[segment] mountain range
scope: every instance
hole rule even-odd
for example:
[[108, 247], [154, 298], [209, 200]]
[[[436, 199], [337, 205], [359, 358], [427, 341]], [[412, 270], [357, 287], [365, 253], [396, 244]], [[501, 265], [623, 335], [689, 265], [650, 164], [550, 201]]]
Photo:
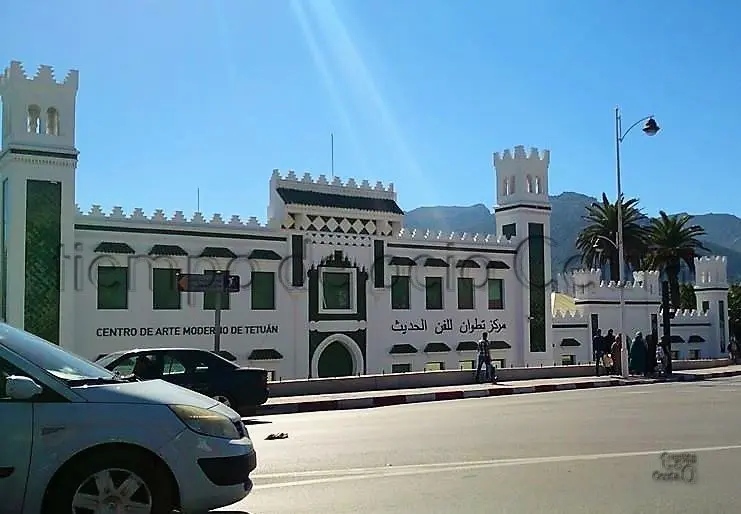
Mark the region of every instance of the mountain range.
[[[586, 207], [597, 201], [596, 198], [573, 192], [566, 192], [550, 197], [552, 207], [551, 224], [551, 239], [552, 269], [554, 273], [579, 267], [579, 254], [575, 246], [576, 238], [586, 224], [584, 218]], [[487, 234], [495, 232], [495, 215], [483, 203], [469, 206], [448, 206], [420, 207], [407, 212], [405, 216], [404, 227], [410, 229], [423, 229]], [[705, 228], [706, 236], [701, 239], [712, 255], [722, 255], [728, 257], [728, 279], [741, 280], [741, 218], [730, 214], [710, 214], [692, 215], [692, 222]], [[685, 276], [688, 281], [691, 277]]]

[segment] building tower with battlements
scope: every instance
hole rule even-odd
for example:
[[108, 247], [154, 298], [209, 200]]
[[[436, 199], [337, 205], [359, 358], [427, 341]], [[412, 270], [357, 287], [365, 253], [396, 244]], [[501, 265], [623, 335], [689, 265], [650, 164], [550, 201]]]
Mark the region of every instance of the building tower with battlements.
[[51, 66], [41, 66], [33, 77], [27, 74], [20, 62], [13, 61], [0, 77], [0, 95], [2, 99], [2, 150], [0, 154], [0, 178], [2, 182], [2, 270], [0, 274], [0, 316], [15, 326], [22, 327], [55, 343], [71, 344], [74, 334], [74, 286], [72, 274], [63, 274], [59, 258], [72, 253], [75, 239], [74, 222], [76, 213], [75, 198], [75, 174], [78, 153], [75, 146], [75, 108], [78, 85], [78, 71], [70, 70], [62, 80], [56, 80]]
[[712, 339], [717, 342], [719, 352], [725, 352], [729, 337], [728, 310], [728, 295], [729, 285], [727, 279], [727, 266], [726, 257], [716, 256], [694, 258], [695, 270], [695, 284], [694, 288], [697, 302], [697, 309], [703, 312], [709, 312], [713, 319], [712, 325], [713, 329]]
[[528, 154], [523, 146], [516, 146], [513, 154], [509, 149], [493, 155], [497, 189], [497, 205], [495, 209], [496, 233], [514, 240], [518, 248], [515, 274], [519, 282], [525, 317], [517, 323], [522, 323], [521, 332], [524, 338], [522, 361], [529, 362], [541, 358], [545, 361], [552, 361], [551, 320], [551, 279], [550, 222], [551, 208], [548, 195], [548, 173], [550, 154], [548, 150], [539, 151], [533, 147]]

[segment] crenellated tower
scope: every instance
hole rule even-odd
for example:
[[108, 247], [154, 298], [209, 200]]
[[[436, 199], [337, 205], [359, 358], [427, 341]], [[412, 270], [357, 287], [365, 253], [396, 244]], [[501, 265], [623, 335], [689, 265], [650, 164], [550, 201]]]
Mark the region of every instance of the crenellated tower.
[[523, 354], [517, 360], [533, 362], [542, 359], [544, 363], [552, 362], [551, 307], [551, 280], [550, 219], [551, 209], [548, 193], [548, 174], [550, 151], [533, 148], [527, 154], [523, 146], [516, 146], [513, 153], [509, 148], [502, 153], [494, 153], [493, 158], [497, 188], [497, 204], [495, 208], [496, 234], [515, 240], [518, 250], [516, 261], [518, 279], [524, 287], [522, 301], [524, 316], [520, 333], [525, 345], [519, 345]]
[[698, 310], [708, 312], [713, 321], [714, 338], [718, 345], [721, 353], [725, 352], [729, 337], [728, 314], [728, 291], [729, 287], [727, 279], [727, 259], [723, 256], [696, 257], [694, 261], [696, 278], [694, 287]]
[[2, 250], [0, 280], [0, 317], [11, 325], [22, 328], [55, 343], [70, 347], [74, 340], [74, 287], [73, 272], [64, 273], [65, 258], [74, 254], [75, 178], [78, 152], [75, 147], [75, 109], [78, 86], [78, 72], [74, 70], [68, 72], [61, 81], [56, 80], [51, 66], [40, 66], [34, 76], [27, 75], [21, 63], [13, 60], [0, 77], [0, 94], [3, 106], [2, 125], [2, 150], [0, 154], [0, 170], [2, 213]]

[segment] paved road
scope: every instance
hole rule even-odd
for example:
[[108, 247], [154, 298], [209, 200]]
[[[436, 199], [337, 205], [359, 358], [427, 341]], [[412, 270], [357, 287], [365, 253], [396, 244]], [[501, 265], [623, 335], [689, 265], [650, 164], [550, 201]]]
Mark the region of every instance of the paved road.
[[[249, 428], [257, 446], [260, 463], [254, 492], [248, 499], [223, 511], [256, 514], [391, 513], [423, 512], [427, 514], [472, 513], [653, 513], [739, 513], [741, 476], [741, 377], [704, 382], [643, 385], [623, 388], [557, 392], [510, 397], [485, 398], [388, 407], [359, 411], [324, 412], [266, 417]], [[656, 481], [651, 475], [661, 468], [660, 453], [667, 450], [688, 451], [697, 455], [695, 483]], [[287, 432], [289, 439], [266, 441], [268, 433]]]

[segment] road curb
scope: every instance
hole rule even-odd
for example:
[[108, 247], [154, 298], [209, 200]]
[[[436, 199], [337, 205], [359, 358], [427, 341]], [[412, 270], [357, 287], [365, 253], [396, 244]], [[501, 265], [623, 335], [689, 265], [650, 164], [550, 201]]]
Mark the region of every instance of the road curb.
[[737, 376], [741, 375], [741, 370], [713, 372], [701, 375], [676, 373], [672, 378], [662, 378], [630, 379], [616, 378], [607, 380], [550, 384], [542, 384], [531, 386], [500, 386], [487, 389], [469, 390], [458, 390], [428, 393], [417, 393], [393, 395], [383, 395], [360, 398], [353, 398], [334, 400], [323, 400], [267, 405], [261, 406], [258, 410], [259, 415], [291, 414], [298, 413], [374, 408], [388, 406], [487, 397], [516, 395], [560, 391], [638, 385], [669, 382], [683, 382], [698, 381]]
[[731, 371], [725, 371], [713, 372], [705, 374], [685, 374], [677, 373], [675, 379], [673, 380], [683, 382], [686, 381], [700, 381], [721, 378], [728, 378], [741, 375], [741, 370], [733, 370]]
[[611, 387], [623, 385], [621, 380], [616, 379], [605, 381], [584, 382], [555, 384], [543, 384], [532, 386], [502, 386], [476, 390], [458, 390], [428, 393], [415, 393], [399, 395], [382, 395], [371, 397], [312, 401], [266, 405], [261, 406], [258, 410], [258, 415], [268, 415], [311, 412], [372, 408], [388, 406], [475, 398], [513, 395], [605, 387]]

